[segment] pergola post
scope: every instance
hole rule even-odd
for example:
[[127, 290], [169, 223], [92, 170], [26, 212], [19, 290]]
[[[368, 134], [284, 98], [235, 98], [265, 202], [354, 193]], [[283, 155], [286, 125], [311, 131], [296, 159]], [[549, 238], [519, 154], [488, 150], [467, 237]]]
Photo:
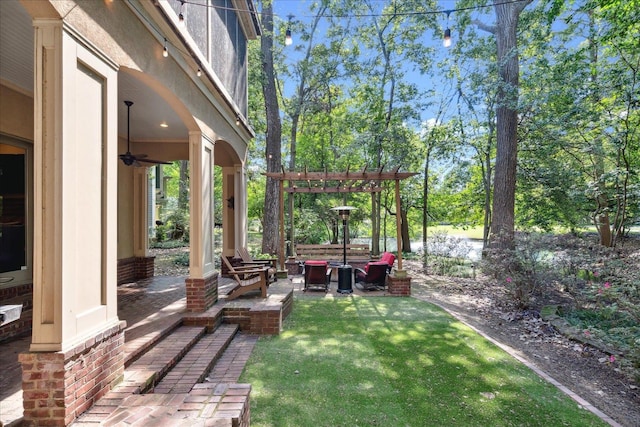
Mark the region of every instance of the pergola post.
[[398, 270], [402, 270], [402, 241], [401, 226], [402, 222], [401, 213], [400, 183], [400, 179], [395, 179], [395, 190], [396, 212], [397, 240], [397, 252]]
[[284, 212], [284, 180], [279, 180], [279, 198], [280, 216], [279, 220], [280, 224], [279, 230], [280, 236], [280, 249], [278, 253], [278, 262], [280, 270], [285, 270], [285, 235]]

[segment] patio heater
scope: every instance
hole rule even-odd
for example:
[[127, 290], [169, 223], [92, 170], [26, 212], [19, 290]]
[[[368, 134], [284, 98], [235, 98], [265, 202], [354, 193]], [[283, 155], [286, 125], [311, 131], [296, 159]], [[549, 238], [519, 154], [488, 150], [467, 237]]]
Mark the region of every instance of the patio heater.
[[353, 293], [352, 284], [352, 267], [347, 264], [346, 250], [347, 238], [347, 223], [351, 211], [357, 209], [350, 206], [339, 206], [331, 209], [337, 212], [343, 223], [343, 264], [338, 267], [338, 287], [337, 292], [342, 293]]

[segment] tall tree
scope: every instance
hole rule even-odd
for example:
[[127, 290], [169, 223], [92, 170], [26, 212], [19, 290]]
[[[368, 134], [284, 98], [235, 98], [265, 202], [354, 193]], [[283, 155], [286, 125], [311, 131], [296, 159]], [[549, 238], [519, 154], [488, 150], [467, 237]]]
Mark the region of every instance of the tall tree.
[[[262, 74], [262, 87], [265, 104], [266, 126], [266, 158], [267, 172], [279, 172], [281, 165], [281, 124], [274, 68], [273, 42], [274, 38], [273, 12], [271, 0], [265, 0], [261, 14], [264, 31], [261, 37]], [[280, 215], [280, 194], [279, 181], [267, 177], [264, 204], [264, 214], [262, 249], [262, 253], [274, 254], [278, 251]]]
[[519, 78], [519, 59], [517, 47], [517, 27], [520, 14], [533, 0], [526, 0], [519, 2], [505, 2], [501, 0], [493, 0], [494, 8], [496, 15], [496, 24], [491, 26], [478, 22], [480, 28], [493, 34], [496, 40], [499, 83], [497, 98], [496, 117], [496, 154], [491, 233], [491, 245], [508, 248], [514, 246], [515, 216], [515, 198], [518, 142], [518, 100]]

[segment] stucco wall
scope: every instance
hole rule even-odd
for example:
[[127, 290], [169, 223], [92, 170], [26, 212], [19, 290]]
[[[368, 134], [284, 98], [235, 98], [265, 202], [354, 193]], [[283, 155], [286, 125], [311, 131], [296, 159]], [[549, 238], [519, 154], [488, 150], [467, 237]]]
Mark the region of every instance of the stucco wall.
[[20, 138], [29, 141], [33, 141], [34, 136], [33, 131], [34, 127], [33, 122], [34, 115], [33, 106], [33, 99], [32, 97], [0, 84], [0, 133], [2, 133]]

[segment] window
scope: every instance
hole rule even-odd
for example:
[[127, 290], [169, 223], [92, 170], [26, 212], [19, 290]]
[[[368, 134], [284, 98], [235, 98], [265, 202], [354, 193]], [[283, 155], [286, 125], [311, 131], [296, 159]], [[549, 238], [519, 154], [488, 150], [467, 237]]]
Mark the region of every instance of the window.
[[18, 140], [0, 135], [0, 288], [30, 282], [32, 269], [31, 220], [32, 203], [31, 184], [32, 153], [31, 146]]

